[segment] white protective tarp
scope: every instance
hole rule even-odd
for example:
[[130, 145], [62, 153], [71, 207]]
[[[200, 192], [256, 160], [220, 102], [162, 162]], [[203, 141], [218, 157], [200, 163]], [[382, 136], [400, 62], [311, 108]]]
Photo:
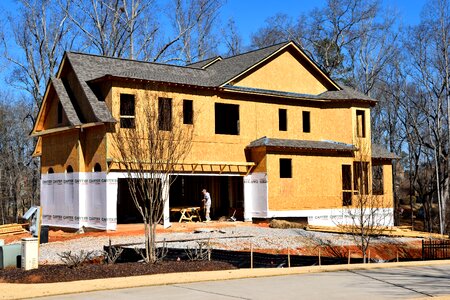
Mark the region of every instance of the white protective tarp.
[[268, 210], [268, 192], [267, 173], [253, 173], [244, 177], [244, 218], [246, 221], [250, 221], [254, 218], [266, 218]]
[[[45, 225], [75, 228], [79, 228], [83, 226], [102, 229], [116, 230], [116, 197], [108, 203], [108, 190], [115, 189], [113, 197], [117, 195], [117, 183], [107, 184], [107, 174], [103, 172], [87, 173], [43, 174], [41, 180], [41, 204], [43, 211], [43, 224]], [[109, 207], [114, 205], [114, 208]]]

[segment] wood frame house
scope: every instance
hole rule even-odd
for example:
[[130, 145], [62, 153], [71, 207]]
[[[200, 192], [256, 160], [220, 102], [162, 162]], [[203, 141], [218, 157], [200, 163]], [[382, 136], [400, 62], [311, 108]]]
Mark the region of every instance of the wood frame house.
[[[166, 196], [165, 225], [169, 225], [169, 209], [174, 206], [200, 206], [202, 188], [208, 189], [212, 197], [212, 217], [228, 216], [235, 211], [238, 217], [246, 220], [278, 218], [303, 218], [311, 224], [334, 226], [333, 216], [341, 216], [359, 193], [375, 194], [387, 203], [385, 213], [392, 215], [393, 202], [392, 173], [392, 155], [379, 147], [371, 145], [370, 110], [377, 101], [348, 87], [338, 84], [328, 76], [293, 42], [286, 42], [227, 58], [217, 57], [184, 66], [153, 63], [70, 52], [65, 53], [57, 74], [48, 84], [44, 99], [31, 135], [38, 139], [34, 155], [41, 158], [41, 201], [44, 223], [48, 225], [78, 228], [83, 226], [114, 230], [117, 223], [140, 222], [127, 191], [126, 174], [117, 162], [112, 145], [113, 136], [119, 127], [132, 127], [134, 121], [140, 119], [140, 105], [161, 105], [159, 99], [170, 99], [171, 109], [183, 109], [183, 126], [192, 126], [194, 135], [191, 149], [182, 165], [174, 175], [178, 175]], [[132, 109], [122, 109], [126, 105]]]

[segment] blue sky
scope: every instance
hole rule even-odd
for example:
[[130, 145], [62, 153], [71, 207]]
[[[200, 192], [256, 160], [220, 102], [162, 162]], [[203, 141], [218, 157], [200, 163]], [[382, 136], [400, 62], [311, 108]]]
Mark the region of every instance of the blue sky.
[[[278, 13], [284, 13], [294, 18], [303, 13], [307, 13], [316, 7], [323, 7], [327, 0], [234, 0], [224, 0], [226, 1], [222, 11], [222, 19], [225, 24], [230, 17], [234, 19], [239, 30], [244, 38], [244, 42], [248, 42], [250, 35], [263, 25], [266, 19]], [[383, 5], [387, 7], [396, 8], [399, 12], [402, 23], [409, 25], [413, 25], [419, 22], [421, 10], [425, 4], [427, 0], [383, 0]], [[0, 0], [0, 12], [3, 8], [9, 11], [14, 11], [15, 0]]]

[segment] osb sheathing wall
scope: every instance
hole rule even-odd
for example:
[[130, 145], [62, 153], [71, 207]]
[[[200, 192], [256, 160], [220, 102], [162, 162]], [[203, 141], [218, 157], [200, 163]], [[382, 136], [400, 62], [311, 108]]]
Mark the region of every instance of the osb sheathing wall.
[[102, 171], [107, 171], [106, 158], [106, 130], [105, 126], [97, 126], [84, 129], [81, 135], [81, 139], [82, 151], [84, 159], [84, 163], [81, 167], [81, 172], [92, 172], [96, 163], [99, 163]]
[[78, 130], [74, 129], [51, 135], [46, 135], [42, 137], [41, 173], [44, 174], [48, 173], [48, 169], [52, 167], [55, 173], [64, 173], [69, 165], [71, 165], [74, 172], [80, 172], [80, 165], [83, 160], [79, 155]]
[[[185, 162], [246, 162], [244, 149], [252, 141], [263, 137], [311, 140], [333, 140], [351, 144], [353, 140], [352, 117], [352, 111], [351, 107], [323, 108], [312, 106], [310, 102], [299, 101], [292, 104], [268, 103], [255, 101], [251, 99], [236, 99], [235, 95], [223, 93], [216, 95], [209, 91], [185, 89], [170, 89], [154, 91], [158, 87], [148, 84], [123, 83], [115, 82], [112, 89], [112, 114], [115, 119], [120, 120], [120, 93], [134, 94], [136, 101], [136, 122], [139, 122], [139, 114], [142, 103], [146, 105], [157, 105], [158, 97], [172, 98], [173, 116], [177, 116], [181, 112], [183, 99], [193, 100], [194, 112], [194, 135], [192, 149]], [[232, 135], [215, 134], [215, 103], [239, 104], [240, 126], [240, 135]], [[287, 109], [288, 131], [279, 131], [278, 124], [278, 111], [281, 108]], [[302, 129], [302, 111], [311, 111], [311, 133], [304, 133]], [[112, 136], [108, 133], [108, 158], [114, 158]], [[181, 122], [183, 120], [173, 120]]]
[[[337, 208], [342, 206], [342, 164], [347, 164], [351, 165], [353, 162], [353, 157], [314, 156], [302, 155], [267, 154], [269, 210], [276, 210], [322, 209], [327, 208]], [[292, 178], [280, 178], [279, 163], [280, 158], [292, 159]]]
[[257, 69], [249, 75], [241, 79], [237, 79], [233, 84], [239, 86], [264, 89], [306, 94], [317, 95], [326, 91], [327, 89], [324, 84], [317, 80], [311, 72], [313, 70], [307, 70], [302, 62], [300, 55], [294, 56], [292, 51], [286, 51], [272, 59], [262, 67]]

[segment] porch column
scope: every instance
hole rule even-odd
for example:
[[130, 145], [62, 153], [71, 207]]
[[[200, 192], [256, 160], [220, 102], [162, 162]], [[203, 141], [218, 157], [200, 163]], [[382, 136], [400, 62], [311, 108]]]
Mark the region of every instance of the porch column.
[[171, 226], [170, 219], [170, 212], [169, 195], [170, 187], [169, 180], [168, 178], [164, 180], [163, 180], [161, 184], [162, 184], [162, 200], [164, 201], [163, 218], [163, 224], [164, 228], [167, 228]]

